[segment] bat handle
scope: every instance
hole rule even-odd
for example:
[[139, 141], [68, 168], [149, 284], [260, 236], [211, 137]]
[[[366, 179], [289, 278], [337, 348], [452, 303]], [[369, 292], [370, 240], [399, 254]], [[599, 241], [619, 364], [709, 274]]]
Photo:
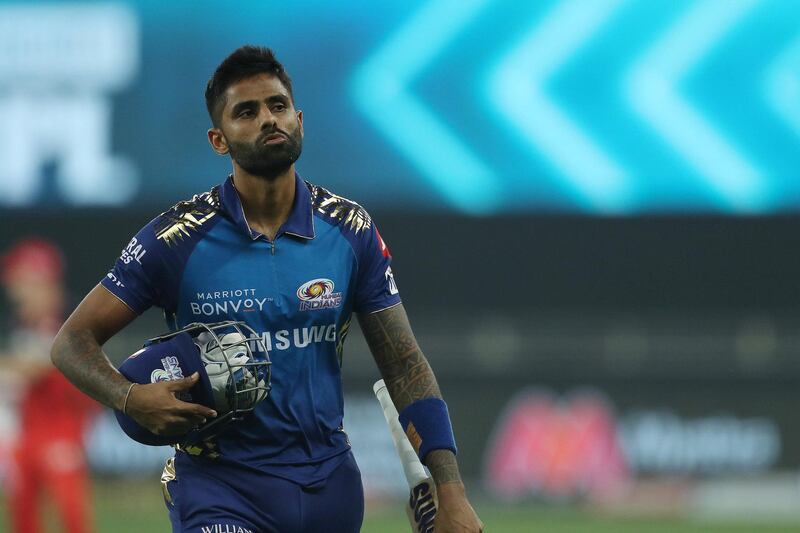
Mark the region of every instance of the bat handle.
[[374, 392], [383, 410], [384, 416], [389, 426], [396, 450], [401, 460], [402, 465], [409, 487], [413, 489], [415, 486], [429, 478], [415, 450], [414, 450], [400, 424], [397, 410], [390, 396], [387, 388], [383, 380], [379, 380], [373, 387]]

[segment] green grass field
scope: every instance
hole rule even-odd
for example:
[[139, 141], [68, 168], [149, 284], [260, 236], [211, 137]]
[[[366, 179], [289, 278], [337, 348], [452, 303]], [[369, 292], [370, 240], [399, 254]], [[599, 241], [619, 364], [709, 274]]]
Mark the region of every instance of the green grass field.
[[[670, 519], [614, 518], [597, 516], [573, 510], [530, 507], [504, 507], [477, 504], [477, 509], [486, 526], [487, 533], [585, 533], [672, 533], [677, 532], [696, 533], [795, 533], [800, 531], [800, 524], [741, 524]], [[95, 483], [95, 511], [97, 531], [102, 533], [169, 532], [170, 528], [158, 483], [105, 482]], [[406, 533], [410, 530], [402, 506], [369, 506], [362, 531], [369, 533]], [[50, 520], [48, 531], [59, 531]], [[1, 531], [9, 531], [4, 519]]]

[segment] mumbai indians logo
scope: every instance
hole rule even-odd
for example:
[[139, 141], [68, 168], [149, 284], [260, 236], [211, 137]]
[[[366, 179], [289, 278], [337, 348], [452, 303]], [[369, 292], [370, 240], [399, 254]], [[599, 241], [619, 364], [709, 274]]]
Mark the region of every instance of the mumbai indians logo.
[[413, 518], [419, 533], [432, 533], [437, 510], [432, 492], [428, 483], [423, 482], [419, 484], [412, 489], [409, 502], [409, 506], [413, 513]]
[[181, 367], [180, 369], [178, 358], [174, 356], [168, 356], [161, 359], [163, 369], [156, 369], [151, 372], [151, 383], [166, 381], [170, 381], [184, 378]]
[[323, 278], [319, 278], [307, 282], [300, 286], [297, 291], [297, 296], [301, 301], [299, 309], [301, 311], [335, 308], [340, 306], [342, 301], [342, 296], [341, 292], [334, 292], [334, 284], [332, 280]]

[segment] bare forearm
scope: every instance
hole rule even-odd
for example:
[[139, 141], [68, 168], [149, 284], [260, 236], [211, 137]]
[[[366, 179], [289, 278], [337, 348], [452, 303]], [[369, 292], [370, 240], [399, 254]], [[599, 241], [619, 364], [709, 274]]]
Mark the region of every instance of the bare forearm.
[[52, 348], [51, 357], [54, 364], [79, 390], [103, 404], [114, 409], [122, 409], [125, 396], [130, 385], [129, 381], [114, 368], [91, 332], [87, 330], [62, 330], [57, 337]]
[[433, 450], [427, 456], [425, 462], [436, 484], [439, 485], [453, 483], [461, 484], [462, 482], [456, 458], [452, 451], [448, 450]]
[[430, 397], [441, 398], [441, 393], [432, 370], [410, 329], [407, 317], [402, 308], [397, 310], [392, 309], [362, 318], [360, 323], [382, 376], [397, 409], [401, 411], [411, 403], [417, 400]]
[[[360, 324], [394, 404], [399, 412], [416, 400], [428, 398], [443, 398], [434, 374], [426, 358], [418, 345], [409, 324], [407, 316], [402, 306], [360, 318]], [[461, 479], [455, 455], [450, 450], [435, 450], [427, 454], [425, 461], [437, 485], [454, 483], [461, 484]]]

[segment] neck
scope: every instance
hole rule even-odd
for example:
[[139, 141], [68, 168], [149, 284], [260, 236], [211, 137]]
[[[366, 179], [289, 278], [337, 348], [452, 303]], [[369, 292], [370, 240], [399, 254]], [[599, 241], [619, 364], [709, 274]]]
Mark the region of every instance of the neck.
[[250, 174], [234, 162], [234, 186], [238, 192], [247, 222], [252, 229], [264, 235], [269, 239], [273, 240], [282, 224], [288, 219], [295, 198], [295, 172], [294, 165], [282, 173], [274, 177], [266, 178]]

